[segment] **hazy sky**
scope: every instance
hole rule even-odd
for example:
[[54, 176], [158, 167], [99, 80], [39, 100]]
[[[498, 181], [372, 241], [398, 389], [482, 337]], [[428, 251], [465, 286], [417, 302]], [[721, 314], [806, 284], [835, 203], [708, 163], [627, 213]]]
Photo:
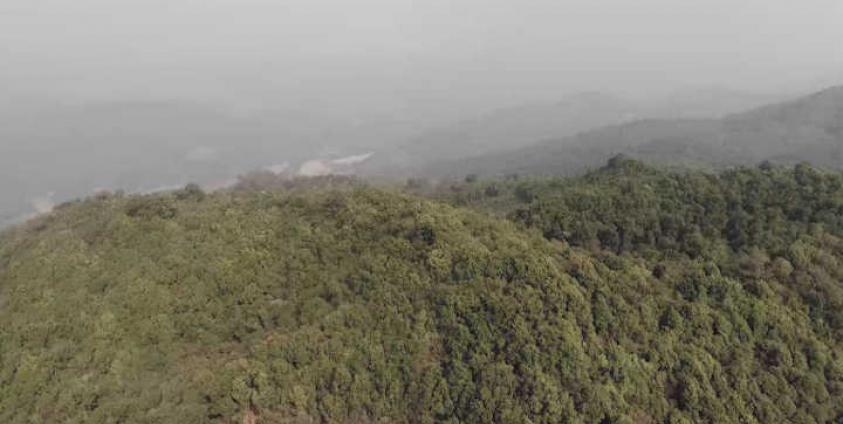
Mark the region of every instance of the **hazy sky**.
[[0, 89], [16, 92], [54, 92], [64, 95], [118, 98], [136, 96], [228, 98], [245, 102], [284, 101], [304, 107], [370, 110], [384, 113], [415, 105], [505, 103], [558, 97], [566, 92], [590, 89], [639, 92], [693, 86], [721, 85], [762, 89], [786, 82], [843, 74], [843, 1], [837, 0], [243, 0], [0, 0]]
[[[410, 140], [421, 130], [505, 106], [556, 101], [575, 91], [598, 91], [654, 97], [675, 90], [710, 86], [801, 94], [825, 84], [843, 84], [843, 0], [0, 0], [0, 193], [0, 220], [44, 193], [56, 191], [59, 198], [87, 193], [95, 187], [132, 187], [147, 184], [174, 184], [213, 172], [221, 178], [250, 169], [343, 147], [352, 155]], [[189, 160], [193, 151], [210, 151], [227, 160], [224, 164], [196, 165]], [[89, 105], [101, 101], [151, 101], [164, 107]], [[242, 112], [236, 117], [191, 109], [198, 104]], [[55, 100], [75, 105], [67, 108], [43, 108]], [[176, 105], [165, 100], [191, 101], [191, 106]]]

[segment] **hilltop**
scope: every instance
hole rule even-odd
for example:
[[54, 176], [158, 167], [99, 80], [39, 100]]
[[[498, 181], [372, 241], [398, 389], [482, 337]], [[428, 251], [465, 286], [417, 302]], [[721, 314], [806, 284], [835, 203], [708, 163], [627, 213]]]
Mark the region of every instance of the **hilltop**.
[[804, 167], [743, 169], [720, 175], [661, 171], [619, 158], [599, 172], [575, 179], [478, 180], [429, 193], [434, 199], [342, 179], [302, 180], [303, 184], [245, 181], [236, 189], [207, 194], [193, 186], [173, 192], [142, 196], [107, 195], [65, 204], [52, 213], [5, 232], [0, 239], [0, 419], [4, 422], [178, 423], [373, 422], [602, 422], [606, 423], [767, 422], [825, 423], [843, 417], [843, 325], [841, 288], [843, 177]]

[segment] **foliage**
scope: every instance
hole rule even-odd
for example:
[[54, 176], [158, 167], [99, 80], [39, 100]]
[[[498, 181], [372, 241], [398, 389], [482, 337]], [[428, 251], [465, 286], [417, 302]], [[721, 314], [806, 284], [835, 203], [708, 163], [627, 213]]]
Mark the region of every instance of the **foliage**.
[[737, 169], [720, 175], [664, 172], [620, 158], [610, 167], [581, 178], [476, 180], [442, 186], [434, 197], [467, 207], [357, 184], [249, 181], [232, 191], [205, 194], [193, 188], [151, 196], [106, 196], [72, 203], [4, 234], [0, 243], [0, 422], [150, 423], [333, 422], [682, 423], [834, 422], [843, 415], [843, 315], [843, 240], [841, 236], [841, 176], [806, 168]]

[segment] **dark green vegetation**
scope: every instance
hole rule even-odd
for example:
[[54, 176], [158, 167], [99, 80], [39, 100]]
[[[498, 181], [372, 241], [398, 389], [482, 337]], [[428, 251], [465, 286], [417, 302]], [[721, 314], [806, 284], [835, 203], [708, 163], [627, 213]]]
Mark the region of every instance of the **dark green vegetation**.
[[577, 179], [475, 179], [433, 191], [416, 182], [411, 189], [430, 193], [434, 199], [331, 180], [304, 188], [251, 180], [234, 191], [206, 195], [194, 187], [168, 194], [142, 197], [105, 196], [71, 204], [5, 234], [0, 245], [0, 422], [187, 423], [364, 422], [649, 423], [829, 423], [843, 419], [843, 176], [806, 167], [740, 169], [718, 174], [662, 172], [619, 157], [599, 171]]

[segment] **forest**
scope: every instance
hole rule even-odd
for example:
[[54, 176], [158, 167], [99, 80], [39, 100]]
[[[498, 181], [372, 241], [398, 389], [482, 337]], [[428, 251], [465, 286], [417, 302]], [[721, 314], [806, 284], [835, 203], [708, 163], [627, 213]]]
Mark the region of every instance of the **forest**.
[[618, 155], [601, 168], [578, 177], [468, 176], [458, 181], [411, 180], [402, 185], [376, 185], [347, 176], [284, 180], [265, 174], [246, 175], [235, 188], [208, 193], [193, 184], [176, 191], [147, 195], [107, 193], [63, 204], [51, 212], [0, 234], [0, 422], [173, 423], [589, 423], [613, 424], [699, 423], [842, 423], [843, 414], [843, 173], [808, 166], [761, 165], [714, 171], [659, 168]]

